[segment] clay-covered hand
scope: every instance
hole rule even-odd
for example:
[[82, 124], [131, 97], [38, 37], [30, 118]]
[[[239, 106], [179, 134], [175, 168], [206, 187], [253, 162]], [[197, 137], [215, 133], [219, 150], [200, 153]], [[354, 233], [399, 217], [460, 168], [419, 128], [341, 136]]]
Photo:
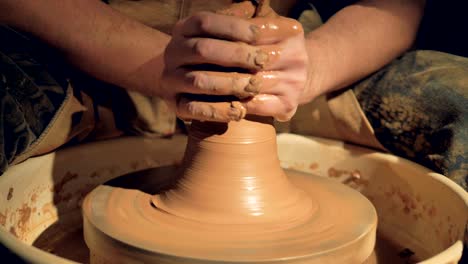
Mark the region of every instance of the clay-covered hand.
[[[165, 69], [163, 75], [163, 86], [161, 94], [175, 109], [179, 117], [186, 119], [194, 119], [224, 122], [241, 119], [247, 114], [266, 116], [272, 116], [280, 121], [287, 121], [294, 115], [305, 87], [307, 76], [308, 59], [306, 51], [303, 31], [301, 25], [295, 20], [276, 15], [268, 6], [267, 15], [246, 19], [252, 16], [254, 9], [245, 2], [218, 13], [202, 12], [182, 20], [174, 27], [172, 39], [165, 51]], [[195, 96], [185, 96], [186, 94], [205, 95], [223, 95], [236, 97], [235, 101], [204, 101]]]

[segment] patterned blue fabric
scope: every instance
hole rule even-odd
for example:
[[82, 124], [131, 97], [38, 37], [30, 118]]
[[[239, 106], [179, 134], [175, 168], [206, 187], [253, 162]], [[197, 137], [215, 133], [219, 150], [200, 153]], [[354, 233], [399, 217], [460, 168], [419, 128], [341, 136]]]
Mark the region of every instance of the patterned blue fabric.
[[467, 190], [468, 183], [468, 67], [468, 58], [432, 51], [414, 51], [406, 54], [393, 62], [370, 77], [359, 83], [353, 88], [360, 104], [372, 126], [380, 143], [393, 153], [412, 160], [447, 176]]
[[51, 75], [54, 70], [40, 63], [36, 58], [31, 55], [38, 51], [32, 50], [33, 42], [23, 35], [7, 27], [0, 27], [0, 72], [0, 173], [4, 172], [15, 157], [27, 150], [40, 136], [46, 128], [65, 99], [68, 82], [64, 79], [56, 78]]

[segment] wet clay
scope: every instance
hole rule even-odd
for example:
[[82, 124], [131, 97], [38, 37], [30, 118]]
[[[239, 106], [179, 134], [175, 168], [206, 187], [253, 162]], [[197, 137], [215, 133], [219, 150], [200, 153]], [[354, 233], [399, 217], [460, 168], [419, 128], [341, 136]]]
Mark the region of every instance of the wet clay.
[[229, 102], [214, 102], [196, 101], [192, 99], [182, 96], [178, 103], [178, 116], [184, 119], [189, 120], [194, 118], [198, 118], [199, 120], [208, 121], [229, 120], [238, 121], [246, 116], [246, 110], [242, 103], [237, 101]]
[[[229, 123], [193, 122], [185, 155], [179, 171], [169, 178], [174, 184], [166, 191], [153, 195], [136, 190], [107, 186], [100, 186], [88, 195], [83, 204], [85, 241], [91, 250], [91, 260], [111, 258], [108, 263], [127, 258], [160, 263], [179, 263], [183, 260], [191, 260], [187, 263], [216, 263], [216, 261], [245, 262], [263, 261], [267, 263], [282, 260], [286, 263], [322, 263], [328, 261], [339, 261], [336, 263], [361, 263], [370, 256], [374, 246], [377, 218], [375, 210], [369, 201], [358, 192], [332, 180], [293, 172], [285, 173], [280, 167], [276, 149], [276, 134], [270, 118], [248, 117], [248, 119]], [[153, 177], [169, 177], [155, 172]], [[111, 257], [104, 252], [113, 252]]]
[[[180, 171], [169, 176], [156, 173], [152, 177], [170, 178], [173, 185], [167, 190], [150, 194], [137, 190], [106, 186], [99, 186], [86, 197], [83, 203], [84, 240], [90, 249], [91, 263], [125, 263], [135, 261], [146, 263], [215, 263], [223, 262], [236, 263], [316, 263], [363, 263], [371, 254], [374, 247], [377, 224], [377, 214], [371, 203], [358, 192], [332, 180], [291, 172], [285, 173], [281, 168], [277, 154], [276, 135], [272, 117], [245, 116], [245, 110], [239, 102], [199, 101], [182, 101], [184, 114], [196, 116], [205, 121], [193, 121], [190, 128], [189, 139]], [[265, 17], [275, 15], [268, 5], [269, 1], [260, 1], [256, 15]], [[256, 64], [263, 66], [272, 62], [267, 53]], [[220, 123], [209, 120], [239, 120], [236, 122]]]
[[[33, 245], [38, 248], [45, 251], [64, 258], [70, 260], [80, 263], [86, 264], [90, 263], [90, 256], [89, 251], [83, 239], [83, 230], [81, 226], [69, 225], [67, 228], [61, 229], [59, 235], [53, 226], [42, 233], [40, 237], [35, 241]], [[376, 245], [371, 255], [363, 264], [409, 264], [418, 263], [420, 260], [414, 258], [411, 250], [394, 243], [377, 233]], [[72, 226], [76, 229], [69, 229]]]
[[280, 228], [301, 224], [308, 219], [317, 209], [317, 204], [301, 190], [291, 184], [283, 171], [276, 166], [279, 162], [276, 153], [276, 141], [274, 127], [267, 122], [259, 119], [255, 121], [247, 121], [224, 123], [208, 123], [194, 122], [183, 162], [186, 167], [176, 186], [171, 190], [153, 197], [153, 204], [159, 209], [182, 218], [214, 224], [270, 224]]

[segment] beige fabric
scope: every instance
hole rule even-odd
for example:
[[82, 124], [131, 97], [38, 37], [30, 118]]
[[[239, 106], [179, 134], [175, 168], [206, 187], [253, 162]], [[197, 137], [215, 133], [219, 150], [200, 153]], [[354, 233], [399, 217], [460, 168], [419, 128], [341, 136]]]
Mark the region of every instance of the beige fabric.
[[83, 122], [74, 127], [72, 125], [72, 116], [77, 113], [86, 112], [87, 108], [80, 102], [77, 99], [73, 94], [73, 90], [70, 85], [67, 89], [67, 95], [65, 100], [55, 116], [41, 135], [26, 152], [16, 157], [12, 164], [16, 164], [30, 157], [39, 155], [50, 152], [54, 150], [69, 141], [73, 137], [79, 134], [89, 132], [92, 128], [88, 127], [91, 123], [88, 117], [84, 118]]
[[374, 132], [363, 112], [352, 90], [348, 89], [334, 96], [321, 96], [310, 103], [299, 107], [297, 113], [287, 125], [283, 125], [279, 129], [283, 132], [287, 131], [292, 133], [301, 134], [340, 140], [382, 150], [386, 150], [375, 137]]
[[[215, 11], [224, 8], [233, 2], [230, 0], [141, 0], [137, 1], [133, 0], [109, 0], [110, 6], [124, 14], [137, 20], [151, 27], [156, 28], [166, 33], [170, 34], [173, 26], [178, 20], [200, 11]], [[286, 15], [291, 11], [296, 1], [272, 0], [271, 5], [279, 14]]]
[[342, 139], [346, 141], [383, 150], [385, 149], [375, 137], [374, 131], [361, 108], [355, 96], [353, 91], [349, 89], [339, 95], [329, 99], [328, 104], [331, 113], [334, 118], [336, 128]]
[[[42, 134], [26, 152], [16, 157], [12, 164], [16, 164], [25, 160], [30, 157], [41, 155], [53, 151], [73, 139], [77, 142], [101, 140], [121, 136], [124, 132], [117, 127], [116, 122], [116, 116], [113, 108], [98, 104], [85, 92], [69, 85], [67, 89], [67, 95], [62, 105]], [[128, 101], [128, 105], [116, 105], [117, 107], [132, 108], [137, 109], [136, 114], [126, 122], [132, 124], [132, 130], [148, 136], [165, 136], [173, 134], [175, 129], [175, 115], [170, 113], [162, 100], [145, 96], [135, 93], [128, 94], [123, 92], [114, 100], [119, 101]]]
[[[126, 118], [124, 124], [132, 126], [124, 128], [136, 134], [152, 137], [169, 136], [175, 133], [176, 116], [171, 112], [163, 101], [159, 98], [146, 96], [135, 92], [126, 92], [120, 93], [118, 97], [112, 98], [118, 103], [113, 107], [131, 108], [135, 111], [133, 116], [116, 116], [115, 109], [111, 107], [97, 104], [88, 94], [79, 89], [74, 88], [70, 85], [67, 89], [67, 95], [61, 107], [42, 134], [26, 152], [15, 158], [12, 164], [16, 164], [30, 157], [36, 156], [50, 152], [69, 142], [73, 139], [77, 142], [101, 140], [121, 136], [124, 132], [117, 127], [117, 119], [122, 118]], [[126, 101], [128, 104], [118, 104], [122, 101]]]
[[130, 97], [136, 112], [136, 117], [131, 122], [132, 130], [138, 134], [150, 137], [159, 136], [168, 136], [174, 133], [176, 125], [176, 117], [173, 111], [171, 111], [165, 102], [161, 99], [157, 97], [151, 97], [135, 92], [128, 92], [129, 97]]

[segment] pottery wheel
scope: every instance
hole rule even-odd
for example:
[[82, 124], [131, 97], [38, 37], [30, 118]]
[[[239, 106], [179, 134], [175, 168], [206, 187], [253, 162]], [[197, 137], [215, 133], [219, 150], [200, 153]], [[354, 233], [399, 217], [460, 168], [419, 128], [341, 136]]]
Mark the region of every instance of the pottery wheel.
[[[173, 178], [175, 184], [170, 190], [154, 195], [135, 190], [106, 186], [100, 186], [88, 195], [83, 203], [85, 241], [90, 249], [92, 263], [126, 263], [132, 260], [147, 263], [362, 263], [371, 253], [374, 247], [377, 218], [376, 212], [371, 203], [357, 191], [330, 179], [289, 171], [284, 172], [280, 167], [276, 152], [276, 140], [274, 128], [269, 122], [244, 120], [227, 124], [210, 124], [206, 122], [197, 122], [193, 124], [181, 169]], [[154, 177], [167, 177], [156, 170]]]
[[[374, 246], [377, 220], [376, 212], [371, 203], [358, 192], [331, 180], [290, 172], [286, 173], [281, 169], [277, 154], [276, 135], [271, 117], [248, 116], [240, 121], [224, 123], [193, 121], [190, 127], [189, 139], [180, 171], [169, 176], [156, 173], [152, 177], [170, 178], [173, 183], [171, 188], [160, 193], [149, 194], [134, 190], [101, 186], [91, 192], [83, 202], [84, 234], [85, 241], [91, 252], [91, 263], [293, 263], [361, 263], [370, 256]], [[257, 4], [254, 16], [274, 16], [269, 7], [269, 1], [253, 1]]]

